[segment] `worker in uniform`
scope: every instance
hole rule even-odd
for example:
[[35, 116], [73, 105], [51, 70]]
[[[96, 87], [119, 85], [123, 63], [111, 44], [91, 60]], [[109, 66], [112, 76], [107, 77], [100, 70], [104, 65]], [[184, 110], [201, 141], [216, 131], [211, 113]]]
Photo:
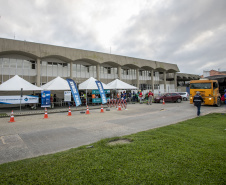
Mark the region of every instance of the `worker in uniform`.
[[204, 101], [202, 97], [200, 96], [200, 92], [198, 91], [197, 90], [196, 94], [193, 99], [194, 106], [198, 107], [197, 108], [197, 116], [200, 116], [200, 113], [201, 105]]

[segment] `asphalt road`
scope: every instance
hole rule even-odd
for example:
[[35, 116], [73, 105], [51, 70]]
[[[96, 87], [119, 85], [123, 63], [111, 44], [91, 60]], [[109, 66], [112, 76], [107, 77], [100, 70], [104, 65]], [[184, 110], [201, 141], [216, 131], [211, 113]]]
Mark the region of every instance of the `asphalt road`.
[[[72, 111], [72, 116], [67, 116], [67, 112], [50, 114], [48, 119], [43, 119], [44, 115], [39, 115], [21, 116], [15, 117], [15, 123], [8, 123], [10, 117], [4, 118], [0, 118], [0, 164], [4, 163], [58, 152], [84, 145], [88, 145], [101, 139], [119, 136], [127, 135], [167, 125], [174, 124], [178, 122], [196, 117], [196, 108], [187, 101], [180, 103], [166, 103], [165, 105], [159, 104], [146, 105], [146, 104], [128, 104], [128, 110], [117, 111], [117, 109], [113, 108], [109, 111], [102, 113], [98, 109], [90, 110], [90, 115], [82, 114], [78, 111]], [[226, 113], [226, 105], [220, 107], [202, 106], [201, 111], [201, 116], [213, 112]]]

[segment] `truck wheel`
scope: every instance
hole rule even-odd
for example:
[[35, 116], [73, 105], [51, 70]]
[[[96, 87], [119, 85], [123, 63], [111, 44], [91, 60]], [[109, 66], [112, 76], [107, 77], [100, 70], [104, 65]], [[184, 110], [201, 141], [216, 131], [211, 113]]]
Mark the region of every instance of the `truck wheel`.
[[219, 107], [221, 106], [221, 99], [218, 97], [216, 106]]

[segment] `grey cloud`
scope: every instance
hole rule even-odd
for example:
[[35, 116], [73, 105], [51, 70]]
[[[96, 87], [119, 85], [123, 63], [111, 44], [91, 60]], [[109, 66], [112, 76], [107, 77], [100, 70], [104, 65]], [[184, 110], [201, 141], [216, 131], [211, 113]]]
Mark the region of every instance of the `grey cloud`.
[[[91, 28], [82, 21], [80, 15], [76, 13], [77, 3], [73, 1], [73, 4], [68, 1], [67, 2], [58, 0], [54, 1], [46, 1], [42, 4], [37, 5], [32, 1], [21, 0], [19, 4], [16, 4], [15, 1], [9, 0], [4, 3], [4, 9], [1, 5], [1, 14], [2, 20], [6, 20], [4, 25], [0, 25], [3, 34], [0, 34], [0, 37], [9, 38], [13, 39], [14, 33], [17, 40], [24, 40], [62, 46], [85, 49], [90, 50], [98, 50], [103, 47], [96, 41], [94, 33]], [[74, 10], [76, 12], [73, 12], [73, 7], [75, 7]]]
[[[108, 34], [114, 41], [112, 49], [112, 53], [116, 54], [165, 62], [177, 64], [181, 72], [199, 74], [208, 66], [215, 67], [212, 65], [208, 65], [208, 63], [214, 64], [217, 69], [220, 66], [225, 66], [226, 60], [225, 54], [226, 44], [226, 25], [225, 21], [226, 13], [225, 9], [226, 5], [226, 0], [184, 0], [180, 1], [172, 0], [166, 1], [156, 1], [157, 5], [153, 8], [152, 1], [147, 1], [147, 6], [136, 15], [130, 18], [124, 25], [123, 30], [115, 35]], [[20, 0], [19, 2], [12, 0], [0, 1], [0, 37], [12, 39], [15, 33], [16, 39], [82, 49], [102, 52], [106, 50], [104, 43], [100, 43], [97, 38], [98, 30], [95, 25], [101, 21], [109, 21], [108, 17], [117, 12], [118, 9], [126, 6], [121, 6], [124, 1], [111, 1], [107, 4], [105, 0], [89, 2], [85, 0], [79, 1], [62, 1], [58, 0], [40, 1], [36, 1]], [[213, 33], [213, 35], [204, 40], [196, 43], [194, 41], [208, 31]], [[188, 48], [189, 45], [194, 45], [194, 48]], [[112, 28], [115, 28], [116, 24], [112, 23]]]
[[[220, 60], [226, 60], [223, 58], [225, 47], [226, 32], [225, 27], [221, 32], [215, 31], [225, 24], [224, 17], [226, 17], [226, 13], [223, 8], [226, 7], [226, 1], [223, 0], [217, 1], [210, 0], [206, 1], [198, 0], [200, 1], [172, 1], [164, 8], [156, 11], [159, 12], [152, 12], [148, 9], [140, 13], [140, 15], [131, 19], [130, 25], [120, 37], [124, 38], [118, 46], [118, 51], [125, 55], [139, 56], [139, 57], [178, 64], [182, 72], [186, 72], [201, 73], [194, 68], [194, 65], [188, 65], [197, 60], [196, 66], [204, 66], [207, 62], [212, 61], [216, 62], [216, 66], [221, 64]], [[213, 37], [209, 40], [205, 40], [201, 46], [197, 46], [197, 49], [192, 51], [184, 49], [179, 55], [178, 51], [208, 30], [213, 31]], [[180, 67], [184, 65], [186, 68]], [[138, 38], [143, 37], [143, 40]]]

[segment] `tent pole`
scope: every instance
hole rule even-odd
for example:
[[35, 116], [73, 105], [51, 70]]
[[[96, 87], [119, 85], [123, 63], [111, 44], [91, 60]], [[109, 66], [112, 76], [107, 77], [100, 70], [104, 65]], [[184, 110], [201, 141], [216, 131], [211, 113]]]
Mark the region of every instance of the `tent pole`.
[[21, 92], [20, 103], [20, 113], [21, 111], [21, 102], [23, 95], [23, 88], [21, 88]]
[[86, 91], [86, 107], [87, 105], [87, 98], [88, 100], [87, 93], [87, 88]]

